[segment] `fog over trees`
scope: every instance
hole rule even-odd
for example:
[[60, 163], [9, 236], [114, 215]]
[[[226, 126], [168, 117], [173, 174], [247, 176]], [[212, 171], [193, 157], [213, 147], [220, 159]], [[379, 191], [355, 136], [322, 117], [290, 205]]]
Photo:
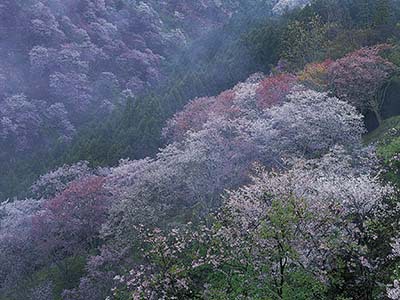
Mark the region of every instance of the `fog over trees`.
[[211, 0], [193, 1], [67, 0], [3, 0], [0, 4], [0, 216], [0, 300], [102, 300], [205, 299], [209, 300], [254, 299], [288, 300], [293, 299], [400, 299], [400, 199], [399, 195], [400, 173], [400, 3], [395, 0], [338, 0], [282, 1]]

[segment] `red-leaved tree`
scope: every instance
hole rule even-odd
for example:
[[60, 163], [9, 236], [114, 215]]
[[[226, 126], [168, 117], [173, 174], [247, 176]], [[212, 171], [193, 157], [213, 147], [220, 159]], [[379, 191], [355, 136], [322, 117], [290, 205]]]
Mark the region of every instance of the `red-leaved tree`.
[[286, 73], [282, 73], [277, 75], [268, 77], [261, 81], [259, 88], [257, 90], [257, 97], [258, 95], [257, 103], [260, 109], [264, 109], [269, 108], [272, 106], [280, 104], [284, 101], [287, 95], [291, 92], [297, 81], [296, 77], [294, 75]]
[[384, 50], [391, 47], [388, 45], [380, 45], [361, 49], [351, 53], [331, 65], [328, 71], [328, 75], [330, 87], [337, 97], [350, 103], [363, 113], [370, 111], [375, 113], [378, 121], [381, 122], [380, 107], [380, 100], [377, 94], [379, 90], [385, 82], [395, 71], [395, 66], [390, 62], [379, 55]]
[[64, 191], [45, 203], [43, 211], [33, 218], [34, 233], [34, 237], [38, 247], [48, 255], [50, 260], [57, 260], [62, 259], [68, 256], [75, 255], [92, 248], [96, 246], [98, 241], [98, 235], [100, 228], [107, 216], [110, 195], [105, 186], [105, 178], [101, 177], [93, 176], [70, 183]]

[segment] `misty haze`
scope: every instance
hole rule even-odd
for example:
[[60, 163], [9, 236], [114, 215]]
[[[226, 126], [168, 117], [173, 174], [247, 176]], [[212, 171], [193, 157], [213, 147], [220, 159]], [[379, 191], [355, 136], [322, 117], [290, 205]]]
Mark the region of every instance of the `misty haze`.
[[400, 0], [0, 0], [0, 300], [354, 300], [400, 300]]

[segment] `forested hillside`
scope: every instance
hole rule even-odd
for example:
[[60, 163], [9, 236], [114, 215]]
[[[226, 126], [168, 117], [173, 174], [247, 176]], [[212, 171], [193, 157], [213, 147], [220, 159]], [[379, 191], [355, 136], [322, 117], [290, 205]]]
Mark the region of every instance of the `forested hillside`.
[[1, 42], [0, 81], [0, 162], [3, 171], [0, 175], [0, 300], [201, 299], [213, 300], [252, 299], [288, 300], [295, 299], [400, 299], [400, 170], [400, 3], [395, 0], [227, 1], [8, 1], [0, 5]]
[[[0, 6], [0, 54], [2, 58], [0, 68], [0, 117], [1, 121], [0, 154], [2, 168], [7, 170], [8, 176], [0, 180], [2, 198], [14, 196], [50, 167], [63, 162], [46, 159], [51, 152], [57, 157], [68, 146], [85, 125], [92, 123], [98, 124], [119, 107], [125, 107], [130, 100], [134, 102], [159, 86], [173, 73], [169, 66], [179, 54], [195, 40], [224, 25], [235, 15], [247, 10], [252, 11], [254, 6], [266, 10], [260, 15], [267, 16], [272, 4], [262, 4], [258, 1], [239, 5], [238, 1], [219, 2], [211, 1], [85, 1], [46, 1], [37, 0], [33, 1], [4, 1]], [[204, 48], [209, 47], [204, 40]]]

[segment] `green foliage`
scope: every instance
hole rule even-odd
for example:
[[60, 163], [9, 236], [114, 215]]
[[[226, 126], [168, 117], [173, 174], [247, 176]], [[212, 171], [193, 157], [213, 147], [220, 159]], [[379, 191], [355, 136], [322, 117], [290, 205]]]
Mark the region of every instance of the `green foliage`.
[[[222, 300], [239, 299], [243, 297], [256, 300], [273, 300], [277, 299], [288, 300], [297, 299], [301, 300], [316, 299], [326, 299], [326, 287], [307, 272], [303, 270], [299, 270], [290, 272], [287, 277], [287, 282], [283, 287], [283, 292], [281, 297], [276, 294], [271, 287], [273, 286], [273, 282], [271, 278], [269, 284], [264, 281], [261, 285], [256, 271], [249, 269], [243, 274], [233, 274], [230, 276], [225, 276], [220, 272], [211, 273], [208, 281], [211, 283], [206, 293], [207, 299], [214, 300]], [[269, 271], [266, 269], [262, 271], [267, 275]]]
[[[391, 50], [387, 56], [387, 59], [396, 65], [400, 67], [400, 44], [396, 44], [393, 48], [392, 51]], [[400, 28], [400, 23], [396, 25], [396, 29], [399, 30]]]
[[364, 143], [369, 144], [378, 142], [391, 128], [397, 127], [400, 123], [400, 117], [393, 117], [383, 121], [379, 127], [375, 130], [367, 134], [364, 138]]
[[[48, 265], [40, 269], [29, 277], [20, 285], [25, 287], [24, 288], [26, 294], [29, 294], [29, 291], [39, 286], [48, 284], [51, 288], [53, 297], [54, 300], [62, 300], [61, 296], [63, 291], [74, 287], [79, 283], [80, 279], [85, 273], [86, 257], [81, 256], [67, 258], [54, 265]], [[3, 298], [0, 293], [0, 300], [20, 300], [19, 296], [15, 296], [18, 298]], [[23, 295], [24, 291], [20, 291], [15, 295]]]
[[319, 16], [315, 15], [306, 20], [295, 20], [289, 23], [283, 34], [282, 51], [281, 58], [289, 63], [290, 69], [299, 70], [303, 68], [308, 63], [323, 60], [326, 56], [325, 52], [327, 48], [328, 42], [327, 33], [329, 28], [329, 24], [324, 24]]
[[272, 19], [267, 21], [263, 24], [261, 24], [246, 34], [242, 35], [242, 39], [250, 51], [251, 54], [254, 58], [258, 65], [266, 67], [271, 65], [275, 63], [280, 57], [280, 51], [282, 47], [282, 36], [284, 28], [285, 20], [276, 20]]
[[400, 187], [400, 163], [399, 159], [400, 149], [400, 116], [396, 116], [385, 120], [379, 128], [369, 134], [365, 139], [365, 143], [373, 143], [377, 145], [377, 153], [379, 157], [383, 160], [383, 164], [385, 169], [383, 176], [385, 180], [399, 187]]
[[65, 289], [70, 289], [76, 286], [79, 282], [80, 278], [84, 275], [85, 271], [86, 258], [82, 256], [72, 257], [67, 258], [56, 265], [45, 268], [38, 273], [36, 277], [42, 281], [47, 281], [52, 282], [53, 288], [54, 300], [62, 300], [61, 296], [60, 296]]
[[373, 24], [376, 26], [387, 25], [390, 21], [390, 13], [391, 15], [390, 8], [390, 1], [388, 0], [382, 0], [378, 2], [376, 6], [376, 11], [373, 20]]
[[399, 153], [400, 149], [400, 137], [398, 136], [391, 138], [390, 141], [387, 141], [387, 144], [383, 145], [380, 146], [378, 152], [379, 155], [387, 162], [397, 154]]

